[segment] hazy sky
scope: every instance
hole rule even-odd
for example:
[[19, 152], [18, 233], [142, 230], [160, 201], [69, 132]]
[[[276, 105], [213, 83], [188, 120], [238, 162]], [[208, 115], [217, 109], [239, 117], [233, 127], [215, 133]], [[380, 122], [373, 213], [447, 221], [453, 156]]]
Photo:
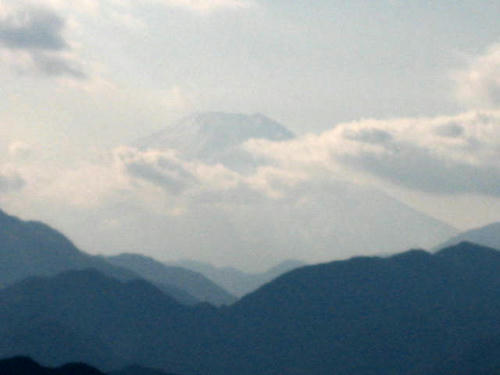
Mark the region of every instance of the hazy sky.
[[[89, 251], [113, 252], [136, 249], [142, 234], [138, 228], [134, 240], [118, 241], [119, 233], [136, 222], [154, 223], [156, 218], [168, 218], [169, 225], [190, 227], [184, 214], [191, 191], [174, 194], [128, 173], [127, 162], [158, 163], [159, 156], [126, 147], [135, 141], [193, 112], [213, 111], [266, 114], [297, 134], [297, 138], [286, 143], [249, 142], [244, 149], [269, 161], [266, 166], [245, 177], [220, 165], [189, 164], [177, 155], [174, 160], [196, 177], [196, 184], [212, 191], [237, 183], [273, 198], [287, 193], [273, 185], [277, 179], [289, 187], [298, 180], [316, 184], [330, 174], [362, 189], [374, 189], [461, 230], [500, 220], [500, 4], [495, 0], [432, 1], [372, 0], [272, 0], [0, 0], [0, 204], [6, 211], [23, 217], [41, 219], [62, 229]], [[161, 247], [163, 228], [158, 228], [146, 252], [164, 259], [181, 258], [184, 254]], [[239, 257], [212, 256], [205, 251], [199, 257], [223, 264], [236, 262]], [[215, 214], [221, 205], [230, 204], [229, 194], [218, 198], [208, 212]], [[115, 229], [98, 233], [103, 222]], [[300, 194], [286, 197], [297, 203]], [[85, 232], [95, 239], [85, 241]], [[195, 250], [185, 256], [197, 257]]]

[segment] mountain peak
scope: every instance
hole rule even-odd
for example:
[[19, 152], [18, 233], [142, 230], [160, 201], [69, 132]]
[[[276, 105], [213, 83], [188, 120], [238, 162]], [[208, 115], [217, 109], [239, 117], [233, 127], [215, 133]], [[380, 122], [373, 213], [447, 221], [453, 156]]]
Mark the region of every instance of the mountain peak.
[[172, 149], [177, 150], [184, 157], [201, 160], [208, 163], [223, 162], [236, 158], [242, 158], [243, 151], [239, 146], [251, 139], [264, 139], [272, 141], [282, 141], [292, 139], [295, 135], [285, 127], [277, 122], [260, 113], [250, 114], [215, 112], [198, 112], [184, 118], [147, 137], [138, 141], [134, 144], [142, 149], [155, 149], [159, 150]]

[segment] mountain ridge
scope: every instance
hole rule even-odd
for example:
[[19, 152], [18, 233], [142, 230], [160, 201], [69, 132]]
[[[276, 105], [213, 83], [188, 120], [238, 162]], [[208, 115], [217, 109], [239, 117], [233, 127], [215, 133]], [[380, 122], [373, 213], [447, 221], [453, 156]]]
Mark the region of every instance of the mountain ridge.
[[[450, 375], [456, 373], [457, 353], [471, 353], [470, 358], [483, 358], [476, 348], [482, 342], [489, 342], [488, 367], [494, 368], [496, 354], [500, 359], [500, 347], [494, 344], [500, 336], [500, 274], [500, 251], [465, 242], [436, 253], [416, 249], [387, 257], [365, 256], [298, 268], [282, 275], [230, 306], [219, 308], [202, 305], [187, 308], [168, 298], [146, 281], [123, 283], [89, 271], [39, 279], [31, 283], [0, 290], [0, 322], [9, 322], [9, 327], [0, 327], [0, 335], [19, 345], [28, 342], [28, 329], [48, 319], [55, 319], [63, 326], [71, 326], [77, 335], [85, 335], [94, 341], [110, 344], [115, 360], [100, 368], [121, 367], [133, 363], [180, 373], [260, 375], [296, 374], [301, 375], [321, 375], [333, 373], [340, 375], [409, 374]], [[474, 370], [478, 366], [465, 355], [460, 363], [460, 367]], [[12, 339], [15, 327], [20, 324], [26, 328], [18, 333], [18, 341]], [[95, 354], [88, 353], [85, 362], [97, 365]], [[75, 359], [69, 351], [58, 360]], [[0, 343], [0, 357], [6, 353]], [[36, 311], [38, 319], [29, 318]]]
[[[35, 221], [23, 221], [0, 210], [0, 287], [5, 286], [32, 276], [53, 276], [61, 272], [93, 268], [120, 280], [129, 280], [143, 278], [140, 274], [122, 265], [112, 264], [103, 257], [90, 255], [77, 248], [64, 234], [43, 223]], [[158, 284], [164, 293], [174, 297], [180, 302], [193, 305], [201, 301], [189, 293], [178, 283], [174, 285], [165, 281]], [[208, 292], [204, 294], [204, 300], [217, 304], [222, 302], [229, 303], [235, 301], [228, 294], [224, 300], [224, 292], [220, 289], [213, 300]], [[196, 277], [191, 271], [185, 269], [185, 273], [198, 280], [198, 287], [204, 283], [212, 285], [212, 290], [216, 291], [218, 287], [214, 286], [212, 282], [200, 275]], [[177, 273], [182, 273], [181, 269], [176, 269]]]
[[216, 306], [224, 305], [228, 305], [236, 301], [235, 297], [231, 295], [218, 285], [200, 273], [192, 271], [188, 269], [177, 266], [172, 266], [164, 264], [150, 257], [138, 254], [126, 253], [115, 256], [109, 256], [105, 258], [113, 264], [127, 268], [137, 273], [146, 279], [159, 284], [166, 284], [175, 286], [183, 289], [199, 301], [212, 303]]

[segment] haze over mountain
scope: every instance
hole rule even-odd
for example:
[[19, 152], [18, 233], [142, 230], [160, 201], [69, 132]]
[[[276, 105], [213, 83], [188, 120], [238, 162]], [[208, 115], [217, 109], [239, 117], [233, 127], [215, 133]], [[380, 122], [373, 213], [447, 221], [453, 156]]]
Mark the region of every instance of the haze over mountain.
[[496, 222], [485, 226], [469, 230], [461, 233], [451, 238], [442, 244], [441, 244], [435, 248], [439, 249], [445, 247], [451, 246], [464, 241], [468, 241], [472, 242], [493, 248], [500, 249], [500, 222]]
[[[342, 174], [335, 171], [327, 171], [311, 179], [306, 171], [285, 168], [274, 160], [249, 151], [248, 144], [259, 139], [277, 145], [291, 140], [292, 134], [283, 126], [261, 115], [249, 115], [225, 113], [198, 113], [165, 128], [138, 143], [140, 147], [123, 149], [119, 155], [123, 169], [136, 185], [144, 187], [144, 200], [151, 201], [164, 194], [162, 205], [150, 212], [143, 212], [137, 218], [121, 207], [128, 214], [116, 219], [122, 227], [131, 229], [120, 232], [114, 247], [120, 248], [126, 243], [133, 243], [135, 248], [158, 249], [157, 259], [189, 258], [219, 265], [246, 265], [246, 271], [268, 269], [270, 265], [292, 258], [303, 258], [307, 261], [323, 261], [335, 258], [343, 258], [366, 252], [399, 251], [409, 247], [431, 247], [456, 233], [455, 229], [404, 204], [378, 190], [359, 187], [343, 178]], [[107, 237], [112, 233], [106, 231], [106, 224], [96, 230]], [[137, 227], [141, 231], [140, 244], [137, 240]], [[168, 249], [164, 245], [164, 238], [168, 238]]]
[[94, 254], [112, 255], [134, 250], [164, 262], [183, 258], [199, 260], [220, 267], [236, 267], [248, 272], [261, 272], [286, 259], [301, 259], [310, 263], [348, 258], [357, 254], [391, 253], [413, 247], [432, 248], [464, 230], [500, 220], [500, 107], [498, 1], [466, 0], [452, 3], [387, 1], [373, 2], [230, 0], [74, 0], [0, 0], [0, 76], [4, 105], [0, 107], [0, 207], [24, 219], [42, 221], [66, 233], [78, 248]]
[[[500, 1], [451, 1], [165, 0], [0, 0], [0, 210], [0, 225], [0, 357], [26, 354], [48, 367], [81, 360], [100, 371], [157, 369], [182, 375], [490, 375], [500, 370], [500, 263], [497, 238], [500, 209]], [[210, 272], [242, 296], [236, 302], [206, 276], [162, 266], [181, 258], [214, 265]], [[273, 266], [289, 259], [301, 259], [309, 265], [265, 275]], [[111, 264], [107, 257], [132, 251], [141, 255], [118, 258], [135, 270]], [[235, 267], [251, 277], [231, 271]]]
[[163, 264], [149, 257], [137, 254], [122, 254], [120, 255], [107, 257], [107, 260], [114, 265], [129, 269], [146, 279], [158, 285], [172, 285], [184, 290], [194, 297], [199, 301], [208, 302], [216, 306], [223, 305], [228, 305], [236, 301], [236, 298], [229, 293], [218, 285], [204, 277], [201, 272], [195, 272], [188, 269], [177, 266], [171, 266]]
[[202, 274], [232, 293], [236, 296], [240, 297], [249, 293], [284, 273], [305, 265], [303, 262], [296, 260], [287, 260], [275, 266], [264, 272], [258, 273], [247, 273], [233, 267], [216, 267], [210, 264], [191, 260], [181, 260], [174, 263]]
[[[180, 268], [168, 268], [150, 259], [139, 256], [134, 256], [110, 259], [111, 262], [100, 256], [92, 256], [81, 251], [68, 239], [64, 235], [43, 223], [30, 221], [23, 221], [0, 210], [0, 286], [18, 281], [31, 276], [55, 275], [63, 271], [93, 268], [121, 280], [130, 280], [143, 277], [150, 279], [160, 287], [164, 292], [185, 304], [195, 304], [201, 301], [209, 302], [218, 305], [224, 303], [228, 304], [234, 301], [234, 297], [200, 274]], [[200, 296], [200, 300], [194, 296], [183, 287], [184, 282], [190, 291]], [[158, 271], [155, 266], [160, 268]]]
[[[0, 357], [24, 354], [56, 364], [81, 360], [104, 369], [135, 363], [181, 373], [262, 375], [295, 374], [303, 375], [346, 374], [454, 374], [458, 364], [472, 373], [480, 368], [496, 369], [500, 352], [495, 344], [500, 336], [500, 274], [500, 251], [469, 243], [463, 243], [432, 254], [418, 249], [385, 258], [365, 257], [299, 268], [283, 275], [229, 307], [218, 309], [207, 306], [184, 307], [145, 281], [120, 282], [91, 271], [74, 271], [50, 278], [28, 280], [0, 291], [0, 323], [0, 334], [4, 339], [0, 344]], [[67, 328], [51, 331], [51, 345], [39, 333], [51, 322]], [[477, 351], [482, 343], [488, 343], [488, 351]], [[92, 347], [84, 346], [91, 341]]]

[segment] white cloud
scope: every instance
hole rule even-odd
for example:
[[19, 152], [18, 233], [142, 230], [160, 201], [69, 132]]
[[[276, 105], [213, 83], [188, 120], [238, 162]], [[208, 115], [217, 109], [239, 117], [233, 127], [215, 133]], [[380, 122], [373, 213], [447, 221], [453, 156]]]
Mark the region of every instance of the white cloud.
[[251, 152], [263, 155], [286, 168], [301, 168], [313, 176], [317, 174], [317, 169], [321, 170], [358, 181], [360, 172], [416, 190], [437, 193], [477, 193], [500, 197], [500, 112], [496, 111], [468, 112], [456, 116], [429, 118], [382, 120], [365, 120], [358, 122], [341, 124], [331, 130], [318, 135], [309, 135], [291, 141], [278, 143], [253, 140], [245, 147]]
[[457, 95], [460, 100], [476, 108], [500, 108], [500, 42], [489, 47], [485, 53], [481, 56], [474, 58], [467, 69], [454, 74], [454, 78], [457, 84]]
[[170, 194], [178, 195], [186, 191], [201, 190], [211, 191], [226, 190], [235, 187], [242, 181], [241, 176], [219, 164], [213, 165], [209, 165], [199, 161], [186, 161], [173, 150], [163, 150], [165, 151], [151, 150], [141, 151], [131, 147], [121, 147], [114, 150], [115, 159], [122, 170], [132, 178], [150, 183], [160, 187]]

